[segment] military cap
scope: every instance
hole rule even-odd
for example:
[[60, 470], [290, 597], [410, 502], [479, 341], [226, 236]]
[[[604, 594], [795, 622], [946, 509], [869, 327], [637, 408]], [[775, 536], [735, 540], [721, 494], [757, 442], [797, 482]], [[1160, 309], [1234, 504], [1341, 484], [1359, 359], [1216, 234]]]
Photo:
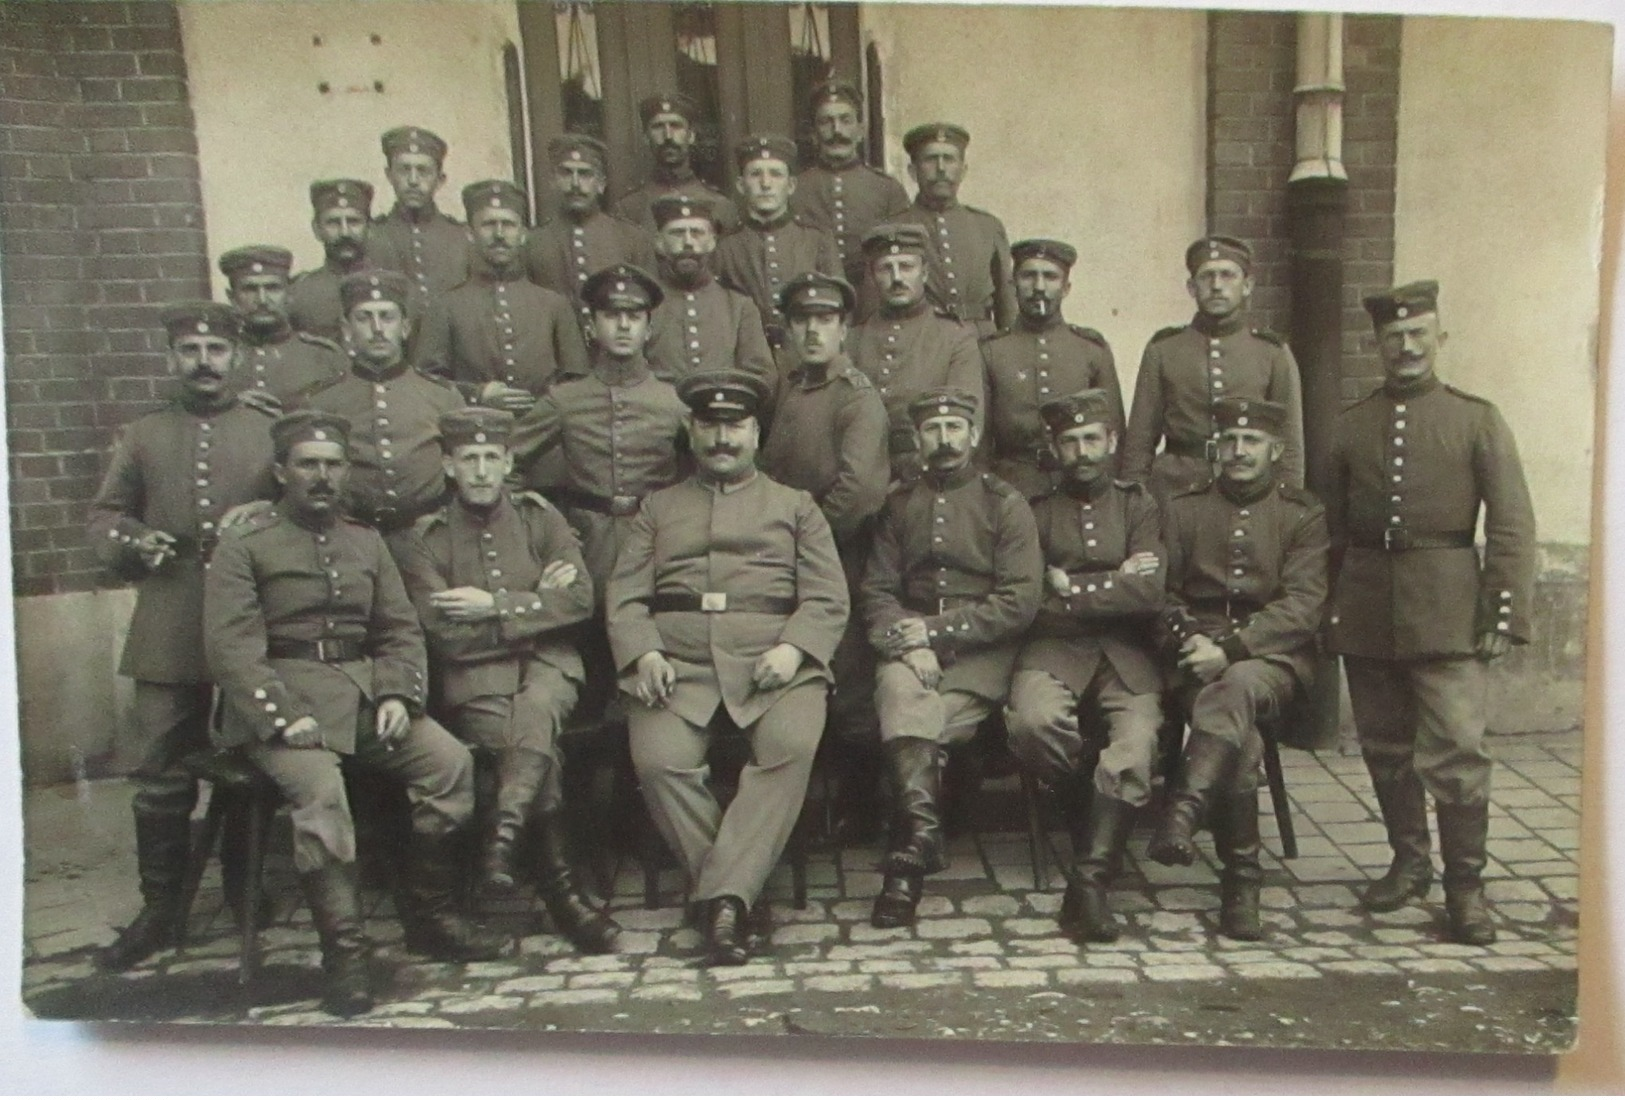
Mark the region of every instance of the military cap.
[[1250, 398], [1224, 397], [1214, 402], [1213, 409], [1214, 422], [1221, 431], [1234, 428], [1250, 428], [1267, 432], [1283, 439], [1286, 433], [1287, 409], [1285, 405], [1269, 400]]
[[392, 301], [405, 310], [413, 287], [412, 281], [402, 273], [386, 270], [371, 269], [351, 273], [341, 280], [339, 289], [342, 311], [347, 315], [358, 304], [370, 301]]
[[480, 406], [471, 406], [442, 413], [438, 422], [442, 449], [448, 453], [460, 446], [475, 444], [493, 444], [506, 446], [514, 428], [516, 418], [512, 412]]
[[758, 134], [746, 138], [735, 147], [736, 164], [741, 171], [751, 162], [761, 159], [774, 159], [782, 161], [793, 172], [797, 163], [798, 151], [794, 142], [789, 138], [776, 134]]
[[529, 215], [529, 205], [526, 193], [510, 181], [491, 179], [466, 185], [461, 193], [467, 217], [470, 222], [478, 211], [494, 207], [507, 209], [517, 213], [528, 225]]
[[695, 418], [710, 421], [733, 422], [756, 416], [767, 398], [765, 387], [755, 375], [737, 370], [722, 369], [700, 372], [686, 377], [677, 384], [678, 396], [691, 410]]
[[1036, 238], [1019, 241], [1011, 246], [1012, 265], [1018, 268], [1024, 261], [1034, 258], [1042, 258], [1058, 264], [1069, 271], [1074, 265], [1077, 258], [1076, 248], [1057, 240]]
[[853, 287], [843, 279], [816, 272], [805, 272], [792, 279], [778, 292], [777, 301], [782, 312], [788, 316], [825, 312], [850, 313], [855, 307], [856, 293]]
[[1105, 389], [1093, 388], [1051, 400], [1042, 405], [1039, 412], [1050, 432], [1056, 435], [1068, 430], [1089, 424], [1100, 423], [1116, 429], [1115, 417], [1108, 393]]
[[668, 93], [647, 97], [639, 103], [639, 114], [643, 126], [647, 127], [655, 117], [661, 114], [672, 113], [680, 115], [691, 125], [699, 118], [698, 105], [690, 98], [680, 93]]
[[930, 418], [942, 416], [960, 416], [974, 424], [980, 402], [978, 396], [966, 390], [955, 387], [937, 387], [923, 391], [909, 402], [908, 410], [911, 421], [916, 428]]
[[654, 279], [647, 273], [634, 265], [622, 263], [598, 271], [587, 279], [582, 288], [582, 298], [592, 310], [630, 309], [653, 310], [663, 301], [664, 293]]
[[650, 210], [657, 229], [663, 228], [671, 221], [689, 218], [703, 218], [716, 227], [718, 223], [713, 205], [710, 201], [693, 199], [679, 195], [670, 195], [656, 199], [650, 205]]
[[1251, 273], [1253, 262], [1252, 250], [1245, 242], [1233, 237], [1217, 235], [1209, 235], [1194, 241], [1187, 249], [1185, 256], [1185, 265], [1193, 277], [1203, 264], [1211, 261], [1226, 260], [1233, 261], [1246, 273]]
[[1437, 312], [1438, 282], [1431, 280], [1423, 280], [1397, 286], [1382, 292], [1366, 296], [1362, 301], [1375, 326], [1379, 328], [1393, 321], [1424, 314]]
[[279, 461], [284, 460], [295, 445], [306, 442], [336, 442], [348, 448], [352, 422], [344, 416], [319, 409], [302, 409], [284, 414], [271, 424], [270, 431], [274, 454]]
[[364, 216], [370, 213], [374, 190], [372, 186], [364, 181], [349, 179], [318, 180], [311, 184], [309, 191], [311, 203], [318, 216], [330, 209], [337, 207], [358, 209]]
[[582, 163], [601, 172], [606, 172], [608, 152], [603, 142], [589, 135], [568, 133], [549, 140], [547, 151], [549, 159], [557, 166], [573, 163]]
[[863, 101], [861, 91], [854, 83], [841, 79], [832, 79], [821, 83], [812, 89], [809, 98], [810, 110], [815, 113], [820, 106], [829, 101], [843, 101], [849, 103], [860, 113], [863, 109]]
[[444, 140], [430, 131], [416, 126], [405, 126], [386, 131], [381, 138], [381, 144], [386, 160], [400, 153], [422, 153], [431, 156], [438, 164], [443, 163], [448, 148]]
[[957, 124], [941, 122], [935, 122], [915, 126], [906, 133], [903, 140], [905, 150], [912, 159], [921, 147], [932, 142], [952, 143], [963, 153], [969, 144], [970, 136], [967, 130]]
[[259, 274], [268, 272], [287, 276], [291, 270], [293, 257], [289, 250], [276, 246], [262, 244], [245, 246], [228, 251], [219, 257], [218, 264], [220, 271], [230, 280], [244, 274]]
[[238, 339], [240, 331], [240, 316], [231, 305], [204, 300], [178, 302], [167, 306], [160, 316], [170, 343], [184, 336], [199, 335], [217, 335], [233, 341]]
[[913, 223], [883, 223], [873, 227], [863, 238], [862, 245], [864, 257], [871, 259], [882, 255], [911, 252], [926, 256], [929, 252], [929, 238], [924, 227]]

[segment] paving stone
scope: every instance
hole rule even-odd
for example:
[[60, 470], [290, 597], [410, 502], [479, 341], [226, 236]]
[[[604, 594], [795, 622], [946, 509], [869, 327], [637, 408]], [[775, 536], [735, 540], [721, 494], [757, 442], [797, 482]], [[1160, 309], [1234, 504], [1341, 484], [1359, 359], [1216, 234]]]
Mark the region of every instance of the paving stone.
[[[1198, 886], [1211, 885], [1215, 879], [1214, 871], [1202, 858], [1190, 867], [1165, 867], [1152, 861], [1141, 861], [1138, 865], [1148, 884], [1154, 887], [1165, 888], [1184, 886]], [[1157, 900], [1165, 907], [1169, 905], [1159, 896]]]
[[952, 916], [955, 912], [954, 902], [949, 898], [938, 894], [926, 894], [921, 900], [916, 911], [918, 918], [935, 918]]
[[1312, 946], [1280, 948], [1280, 953], [1285, 957], [1297, 962], [1314, 963], [1349, 958], [1349, 951], [1343, 948]]
[[565, 937], [549, 934], [523, 937], [519, 942], [519, 954], [524, 957], [571, 955], [577, 950]]
[[698, 930], [684, 927], [676, 930], [668, 934], [667, 945], [670, 950], [682, 952], [693, 951], [700, 947], [702, 942], [702, 936]]
[[804, 960], [784, 962], [780, 965], [786, 976], [794, 977], [851, 973], [855, 964], [848, 961]]
[[1480, 969], [1495, 972], [1549, 970], [1548, 963], [1539, 958], [1528, 956], [1488, 956], [1475, 961]]
[[[1025, 900], [1027, 908], [1040, 915], [1052, 917], [1059, 912], [1063, 896], [1061, 892], [1040, 892], [1034, 891], [1027, 894]], [[1109, 896], [1115, 907], [1119, 899], [1119, 892], [1113, 891]]]
[[1412, 944], [1426, 942], [1429, 938], [1416, 928], [1379, 928], [1372, 930], [1371, 935], [1380, 943], [1390, 945]]
[[1492, 797], [1493, 803], [1500, 807], [1516, 811], [1523, 809], [1544, 809], [1552, 806], [1552, 798], [1545, 792], [1526, 784], [1515, 786], [1508, 785], [1504, 787], [1498, 779], [1495, 784], [1496, 790]]
[[1573, 955], [1565, 954], [1554, 954], [1545, 958], [1553, 969], [1573, 971], [1577, 969], [1577, 960]]
[[1507, 873], [1513, 880], [1538, 878], [1554, 875], [1566, 875], [1575, 873], [1575, 862], [1569, 859], [1544, 860], [1504, 863]]
[[195, 958], [172, 962], [164, 968], [164, 973], [171, 976], [191, 974], [216, 973], [236, 970], [237, 962], [235, 958], [222, 957], [220, 958]]
[[[1262, 948], [1229, 948], [1221, 947], [1212, 952], [1212, 960], [1225, 965], [1262, 963], [1277, 961], [1279, 956], [1275, 950]], [[1228, 941], [1220, 940], [1222, 944]]]
[[1154, 981], [1211, 981], [1220, 980], [1228, 976], [1225, 968], [1211, 964], [1199, 964], [1182, 963], [1178, 964], [1159, 964], [1146, 966], [1144, 972], [1147, 978]]
[[1359, 903], [1355, 891], [1344, 885], [1321, 884], [1323, 885], [1302, 885], [1295, 888], [1295, 892], [1299, 905], [1306, 908], [1333, 907], [1353, 907]]
[[959, 941], [974, 937], [991, 935], [992, 927], [986, 919], [971, 917], [933, 920], [922, 920], [917, 922], [916, 930], [921, 939], [945, 939]]
[[1192, 959], [1188, 954], [1167, 952], [1145, 951], [1139, 955], [1139, 963], [1143, 966], [1183, 966], [1192, 964]]
[[774, 928], [772, 938], [775, 945], [784, 945], [818, 943], [839, 940], [841, 930], [839, 925], [831, 923], [784, 925]]
[[1233, 964], [1230, 968], [1238, 977], [1246, 979], [1266, 979], [1277, 978], [1286, 979], [1309, 978], [1319, 978], [1322, 974], [1314, 967], [1301, 962], [1273, 961], [1269, 962]]
[[[849, 896], [871, 899], [880, 893], [883, 882], [883, 876], [880, 872], [857, 871], [848, 871], [843, 874], [843, 891]], [[872, 905], [872, 901], [862, 902], [865, 913]]]
[[1576, 876], [1550, 876], [1540, 881], [1548, 893], [1555, 898], [1568, 901], [1578, 900], [1578, 881]]
[[1336, 931], [1326, 931], [1324, 932], [1307, 932], [1303, 934], [1303, 939], [1309, 944], [1326, 947], [1349, 946], [1360, 942], [1347, 933]]
[[1208, 946], [1208, 935], [1204, 932], [1200, 934], [1193, 934], [1184, 938], [1153, 938], [1149, 945], [1150, 949], [1155, 952], [1170, 953], [1186, 953], [1203, 950]]
[[1396, 965], [1403, 970], [1416, 973], [1471, 973], [1476, 968], [1462, 959], [1422, 957], [1422, 958], [1396, 960]]
[[1057, 923], [1052, 919], [1013, 918], [1003, 921], [1002, 928], [1005, 934], [1015, 936], [1053, 936], [1057, 930]]
[[[1340, 790], [1324, 801], [1308, 802], [1297, 798], [1301, 812], [1320, 825], [1342, 825], [1372, 821], [1371, 817], [1364, 807], [1350, 800], [1346, 791]], [[1326, 830], [1331, 833], [1341, 833], [1341, 828]]]
[[1213, 889], [1166, 889], [1158, 892], [1155, 900], [1164, 911], [1173, 912], [1185, 910], [1204, 911], [1218, 906], [1219, 902], [1217, 891]]
[[1343, 855], [1365, 871], [1376, 870], [1379, 874], [1385, 872], [1392, 860], [1392, 848], [1386, 843], [1360, 843], [1342, 845]]
[[824, 902], [809, 897], [807, 904], [804, 908], [798, 909], [789, 904], [774, 907], [775, 917], [785, 923], [810, 923], [827, 921], [830, 917], [829, 908]]
[[843, 974], [841, 975], [817, 975], [808, 977], [804, 983], [805, 987], [811, 991], [835, 993], [865, 991], [873, 985], [875, 978], [865, 974]]
[[689, 1002], [702, 1000], [704, 995], [697, 986], [687, 986], [675, 984], [652, 984], [641, 986], [630, 991], [629, 995], [633, 1000], [662, 1002], [669, 1001], [685, 1001]]
[[1042, 970], [1019, 969], [977, 971], [972, 974], [974, 984], [983, 988], [1033, 988], [1046, 987], [1049, 983], [1049, 973]]
[[795, 982], [788, 980], [766, 980], [732, 983], [721, 987], [731, 999], [795, 993]]
[[1071, 940], [1061, 937], [1053, 936], [1041, 939], [1014, 939], [1007, 941], [1006, 945], [1011, 953], [1030, 955], [1040, 955], [1064, 953], [1068, 954], [1075, 953], [1077, 949]]
[[[661, 933], [650, 931], [627, 931], [623, 930], [617, 938], [617, 953], [623, 955], [650, 955], [660, 950]], [[775, 928], [774, 937], [778, 938], [779, 930]]]
[[1350, 949], [1351, 953], [1360, 959], [1400, 960], [1420, 957], [1422, 953], [1414, 947], [1384, 944], [1382, 945], [1361, 945]]
[[1291, 862], [1288, 866], [1292, 875], [1300, 882], [1312, 883], [1329, 882], [1345, 882], [1361, 877], [1352, 862], [1341, 858], [1301, 858]]
[[1526, 902], [1549, 902], [1551, 897], [1539, 882], [1530, 881], [1497, 879], [1488, 881], [1483, 885], [1487, 899], [1493, 903], [1521, 901]]
[[1023, 909], [1020, 900], [1009, 895], [996, 894], [992, 895], [981, 895], [965, 899], [960, 903], [959, 910], [968, 916], [989, 917], [1004, 917], [1015, 916]]
[[[1121, 915], [1125, 915], [1155, 911], [1157, 906], [1154, 900], [1144, 892], [1111, 891], [1109, 900], [1114, 911]], [[1059, 904], [1058, 899], [1056, 911], [1058, 912]]]
[[1157, 912], [1142, 916], [1139, 922], [1141, 926], [1152, 932], [1161, 933], [1190, 932], [1202, 932], [1204, 927], [1199, 916], [1190, 912]]
[[545, 970], [555, 973], [606, 972], [619, 971], [631, 969], [635, 964], [634, 960], [614, 955], [598, 955], [594, 956], [581, 956], [553, 959], [545, 964]]
[[1552, 908], [1551, 904], [1540, 904], [1524, 902], [1505, 902], [1494, 905], [1494, 911], [1497, 916], [1508, 921], [1531, 924], [1546, 924], [1551, 918]]
[[926, 942], [917, 940], [907, 940], [890, 943], [872, 944], [836, 945], [828, 949], [827, 957], [831, 960], [866, 960], [904, 957], [920, 953], [929, 953], [932, 949], [932, 945]]
[[1265, 909], [1279, 909], [1296, 908], [1300, 904], [1291, 891], [1284, 887], [1274, 886], [1266, 886], [1260, 892], [1260, 906]]
[[638, 975], [631, 973], [587, 973], [568, 976], [567, 987], [571, 989], [596, 988], [626, 988], [634, 984], [638, 979]]
[[947, 948], [950, 952], [958, 954], [981, 955], [1002, 955], [1006, 953], [1005, 944], [996, 940], [984, 939], [947, 944]]
[[1441, 942], [1432, 945], [1426, 949], [1426, 954], [1436, 957], [1463, 957], [1480, 958], [1489, 954], [1486, 947], [1449, 942]]
[[[982, 969], [996, 969], [1004, 967], [1004, 960], [993, 956], [967, 955], [931, 959], [927, 962], [936, 969], [963, 969], [967, 970]], [[1022, 965], [1033, 965], [1033, 960], [1022, 959]], [[1075, 963], [1076, 959], [1069, 959], [1068, 964]]]
[[915, 972], [916, 968], [912, 962], [900, 959], [877, 959], [857, 963], [858, 972], [875, 975], [894, 973], [908, 973]]
[[962, 974], [938, 971], [929, 973], [887, 974], [879, 976], [878, 980], [883, 987], [906, 990], [959, 985], [963, 982]]
[[1139, 980], [1139, 973], [1133, 969], [1119, 968], [1090, 967], [1060, 970], [1055, 973], [1056, 984], [1067, 985], [1122, 984], [1134, 983]]
[[908, 927], [890, 928], [876, 928], [866, 922], [851, 925], [847, 930], [848, 937], [852, 943], [873, 943], [912, 939], [915, 935], [914, 929]]
[[715, 981], [722, 983], [744, 980], [761, 980], [777, 978], [782, 976], [776, 964], [769, 962], [754, 962], [739, 966], [711, 967], [708, 972]]
[[503, 981], [496, 986], [494, 992], [498, 994], [524, 994], [562, 989], [566, 979], [559, 975], [532, 975]]
[[1390, 974], [1398, 972], [1396, 967], [1390, 963], [1374, 960], [1348, 960], [1344, 961], [1330, 961], [1320, 964], [1320, 970], [1330, 974]]
[[458, 1015], [482, 1012], [500, 1012], [517, 1010], [525, 1003], [523, 998], [514, 996], [487, 995], [483, 996], [451, 999], [439, 1003], [436, 1008], [437, 1014]]
[[1306, 925], [1312, 928], [1338, 928], [1362, 926], [1367, 924], [1366, 915], [1348, 910], [1337, 909], [1300, 910], [1300, 916]]
[[1418, 905], [1412, 904], [1387, 913], [1375, 913], [1365, 914], [1366, 919], [1376, 925], [1390, 927], [1415, 927], [1432, 923], [1435, 915]]
[[526, 969], [518, 963], [495, 961], [467, 962], [463, 967], [463, 975], [468, 978], [507, 978], [520, 975]]
[[543, 1007], [616, 1002], [621, 995], [618, 990], [606, 988], [586, 988], [543, 992], [532, 995], [527, 1003], [532, 1008]]

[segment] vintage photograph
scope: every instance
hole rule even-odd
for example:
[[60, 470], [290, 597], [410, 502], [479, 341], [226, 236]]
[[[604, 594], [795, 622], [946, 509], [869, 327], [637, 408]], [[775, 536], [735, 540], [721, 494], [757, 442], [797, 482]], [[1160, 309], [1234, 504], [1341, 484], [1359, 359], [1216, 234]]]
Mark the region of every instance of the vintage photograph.
[[12, 0], [0, 5], [0, 256], [25, 873], [21, 1002], [43, 1020], [1230, 1046], [1532, 1055], [1568, 1051], [1577, 1031], [1581, 805], [1611, 25], [1543, 19], [1004, 5], [628, 0]]

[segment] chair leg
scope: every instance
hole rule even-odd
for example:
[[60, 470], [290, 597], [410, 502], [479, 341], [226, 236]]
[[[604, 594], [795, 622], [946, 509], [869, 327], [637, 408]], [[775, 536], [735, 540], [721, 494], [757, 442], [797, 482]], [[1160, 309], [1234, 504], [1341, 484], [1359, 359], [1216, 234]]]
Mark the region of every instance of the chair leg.
[[218, 845], [230, 805], [231, 799], [224, 787], [216, 785], [211, 791], [210, 802], [200, 829], [194, 836], [189, 853], [176, 922], [176, 947], [183, 947], [188, 936], [190, 916], [208, 862]]
[[274, 795], [256, 784], [248, 800], [247, 811], [249, 815], [246, 866], [246, 879], [240, 917], [238, 983], [242, 988], [251, 985], [257, 976], [260, 961], [258, 914], [262, 887], [262, 876], [269, 819], [275, 808]]
[[1027, 818], [1029, 853], [1033, 873], [1034, 891], [1048, 891], [1050, 878], [1045, 840], [1045, 825], [1042, 812], [1041, 795], [1035, 780], [1024, 770], [1019, 774]]
[[1263, 745], [1264, 762], [1267, 782], [1280, 836], [1284, 859], [1296, 859], [1299, 853], [1291, 811], [1287, 798], [1284, 776], [1279, 754], [1279, 748], [1274, 738], [1265, 738]]

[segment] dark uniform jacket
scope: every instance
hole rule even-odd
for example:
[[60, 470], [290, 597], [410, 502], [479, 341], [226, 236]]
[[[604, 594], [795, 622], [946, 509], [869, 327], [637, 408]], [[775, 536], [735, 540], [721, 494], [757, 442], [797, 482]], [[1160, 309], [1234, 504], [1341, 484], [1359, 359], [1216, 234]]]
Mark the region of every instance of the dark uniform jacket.
[[799, 366], [786, 376], [775, 401], [774, 425], [763, 444], [758, 461], [763, 471], [784, 484], [811, 493], [826, 517], [843, 554], [859, 539], [885, 501], [890, 472], [887, 445], [887, 412], [872, 384], [843, 354], [815, 376]]
[[1233, 662], [1249, 658], [1265, 659], [1291, 669], [1301, 685], [1308, 685], [1315, 664], [1316, 644], [1327, 594], [1328, 536], [1324, 509], [1311, 493], [1282, 484], [1268, 485], [1248, 495], [1231, 497], [1216, 480], [1209, 486], [1171, 496], [1163, 514], [1163, 535], [1168, 554], [1168, 603], [1193, 615], [1198, 630], [1225, 648]]
[[896, 220], [923, 225], [933, 248], [929, 266], [928, 288], [932, 298], [956, 318], [975, 325], [979, 336], [990, 335], [1013, 324], [1017, 315], [1009, 241], [1002, 221], [991, 213], [956, 202], [940, 210], [921, 205], [917, 198]]
[[894, 219], [909, 208], [909, 199], [902, 185], [889, 175], [860, 161], [855, 162], [838, 170], [819, 165], [803, 170], [798, 177], [797, 188], [791, 199], [791, 209], [805, 223], [829, 233], [834, 240], [847, 282], [861, 288], [868, 268], [862, 250], [862, 238], [876, 225]]
[[[563, 516], [540, 496], [529, 492], [504, 497], [485, 515], [453, 499], [389, 543], [427, 638], [434, 697], [442, 707], [455, 708], [482, 696], [512, 696], [521, 691], [531, 662], [547, 664], [578, 683], [585, 676], [581, 656], [560, 629], [589, 618], [593, 608], [593, 587], [577, 543]], [[492, 593], [498, 617], [479, 623], [453, 622], [431, 603], [431, 594], [465, 586]], [[577, 567], [577, 581], [565, 588], [538, 588], [544, 567], [559, 560]]]
[[929, 473], [891, 492], [882, 511], [862, 589], [863, 612], [871, 643], [884, 653], [884, 636], [893, 624], [905, 618], [923, 618], [944, 672], [938, 691], [967, 691], [992, 701], [1006, 698], [1016, 654], [1040, 604], [1043, 561], [1033, 515], [1022, 495], [996, 477], [968, 466], [942, 479]]
[[449, 378], [468, 401], [475, 402], [483, 386], [496, 380], [538, 395], [558, 377], [586, 374], [588, 359], [581, 328], [568, 299], [561, 294], [530, 283], [518, 269], [503, 276], [481, 262], [480, 272], [433, 303], [415, 342], [416, 363], [425, 372]]
[[616, 216], [636, 224], [649, 234], [657, 231], [651, 205], [658, 199], [670, 196], [709, 204], [722, 232], [730, 231], [740, 223], [740, 216], [736, 205], [728, 198], [708, 185], [696, 175], [691, 168], [686, 167], [667, 178], [654, 177], [641, 186], [623, 194], [613, 202], [611, 209]]
[[[413, 716], [422, 715], [425, 702], [425, 641], [416, 614], [383, 538], [374, 530], [344, 518], [324, 529], [306, 528], [274, 509], [224, 533], [205, 580], [204, 618], [208, 666], [220, 688], [224, 707], [219, 742], [231, 746], [280, 737], [287, 726], [306, 716], [316, 718], [323, 748], [342, 754], [355, 751], [359, 721], [371, 721], [371, 709], [388, 697], [400, 698]], [[354, 659], [326, 661], [268, 656], [269, 648], [279, 642], [312, 643], [320, 640], [360, 647], [365, 654]]]
[[[1104, 658], [1131, 692], [1150, 693], [1161, 691], [1162, 678], [1153, 647], [1155, 618], [1165, 601], [1166, 555], [1162, 545], [1158, 509], [1151, 493], [1138, 483], [1106, 480], [1088, 489], [1070, 485], [1032, 504], [1046, 567], [1058, 567], [1068, 572], [1071, 592], [1063, 598], [1045, 582], [1043, 599], [1016, 667], [1047, 672], [1082, 697]], [[1118, 571], [1124, 561], [1142, 551], [1156, 554], [1161, 564], [1154, 574], [1130, 575]]]
[[763, 318], [770, 342], [776, 346], [782, 343], [784, 320], [778, 309], [777, 296], [783, 286], [798, 275], [813, 271], [832, 276], [841, 276], [843, 271], [834, 240], [827, 231], [813, 227], [788, 213], [768, 224], [748, 219], [721, 238], [713, 258], [713, 270], [724, 284], [750, 297]]
[[428, 306], [467, 279], [477, 263], [477, 255], [464, 224], [434, 208], [415, 215], [398, 204], [386, 216], [373, 222], [368, 232], [367, 257], [371, 266], [404, 274], [413, 282], [410, 315], [416, 319], [425, 316]]
[[447, 488], [441, 462], [439, 419], [442, 413], [466, 404], [449, 382], [431, 377], [402, 363], [379, 373], [355, 360], [345, 375], [302, 396], [295, 404], [342, 415], [351, 421], [349, 452], [351, 465], [346, 494], [351, 516], [389, 532], [403, 528], [441, 503]]
[[[90, 507], [89, 538], [101, 561], [123, 578], [138, 581], [137, 599], [119, 669], [121, 675], [156, 683], [200, 683], [209, 680], [204, 664], [203, 589], [206, 560], [216, 542], [220, 517], [232, 507], [274, 494], [269, 415], [233, 400], [216, 409], [181, 400], [131, 423], [118, 437], [101, 487]], [[131, 544], [155, 529], [176, 537], [176, 556], [150, 571]]]
[[[1514, 438], [1493, 404], [1442, 384], [1434, 376], [1419, 386], [1379, 389], [1341, 413], [1333, 447], [1327, 500], [1336, 569], [1330, 624], [1331, 647], [1337, 652], [1379, 659], [1471, 656], [1478, 635], [1494, 631], [1520, 644], [1529, 640], [1536, 564], [1535, 518]], [[1482, 504], [1485, 542], [1482, 563], [1472, 543]]]
[[[290, 281], [287, 300], [290, 324], [295, 330], [311, 334], [332, 342], [341, 343], [343, 335], [343, 311], [338, 286], [351, 271], [343, 270], [328, 262], [319, 268], [298, 274]], [[375, 267], [368, 258], [361, 262], [353, 271], [367, 270]]]
[[[610, 641], [617, 668], [629, 674], [642, 654], [660, 650], [679, 673], [667, 707], [690, 723], [708, 723], [720, 702], [741, 728], [757, 721], [784, 693], [807, 682], [830, 681], [829, 665], [850, 613], [847, 585], [828, 525], [811, 496], [758, 473], [743, 484], [718, 490], [695, 476], [649, 495], [630, 525], [609, 586], [606, 608]], [[751, 680], [756, 660], [781, 642], [792, 644], [807, 655], [796, 675], [783, 688], [757, 692]], [[653, 610], [649, 600], [663, 596], [703, 597], [707, 592], [726, 599], [725, 610]]]
[[289, 325], [259, 342], [246, 330], [239, 345], [241, 358], [227, 382], [235, 391], [258, 390], [283, 402], [318, 384], [340, 376], [349, 368], [349, 357], [339, 344], [329, 339], [306, 332], [297, 331]]
[[579, 221], [568, 215], [561, 215], [539, 225], [531, 231], [522, 252], [530, 280], [541, 286], [567, 296], [582, 327], [590, 325], [591, 310], [580, 298], [581, 287], [592, 273], [624, 262], [651, 271], [656, 261], [648, 230], [639, 225], [596, 209]]
[[1057, 316], [1040, 325], [1021, 317], [1010, 330], [984, 339], [980, 347], [986, 364], [989, 406], [988, 425], [992, 471], [1031, 498], [1050, 491], [1053, 460], [1047, 428], [1038, 409], [1051, 400], [1090, 388], [1105, 389], [1111, 402], [1112, 426], [1120, 431], [1125, 417], [1113, 355], [1104, 337], [1095, 330], [1065, 323]]
[[1159, 442], [1167, 440], [1166, 453], [1155, 461], [1159, 474], [1166, 470], [1171, 488], [1188, 488], [1211, 480], [1211, 459], [1205, 451], [1218, 434], [1212, 415], [1212, 403], [1223, 397], [1266, 399], [1283, 404], [1287, 410], [1287, 430], [1280, 468], [1284, 482], [1301, 488], [1304, 474], [1301, 387], [1297, 364], [1284, 339], [1268, 331], [1248, 328], [1238, 315], [1216, 324], [1199, 313], [1190, 325], [1165, 328], [1153, 336], [1143, 355], [1122, 450], [1121, 475], [1127, 480], [1148, 481], [1153, 469], [1153, 456]]
[[709, 276], [704, 284], [697, 287], [684, 287], [663, 278], [658, 280], [666, 296], [653, 315], [646, 353], [654, 372], [674, 381], [693, 373], [716, 370], [739, 370], [755, 375], [771, 390], [776, 380], [776, 371], [759, 309], [748, 296], [727, 288]]

